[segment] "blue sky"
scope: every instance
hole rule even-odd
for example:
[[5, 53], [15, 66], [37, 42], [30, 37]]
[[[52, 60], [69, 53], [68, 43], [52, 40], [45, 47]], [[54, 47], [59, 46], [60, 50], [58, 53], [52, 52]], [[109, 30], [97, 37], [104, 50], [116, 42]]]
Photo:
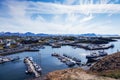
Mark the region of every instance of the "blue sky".
[[19, 32], [23, 33], [26, 32], [41, 33], [58, 34], [75, 34], [88, 33], [107, 34], [120, 34], [120, 0], [1, 0], [0, 3], [0, 31], [8, 32], [6, 31], [13, 32]]

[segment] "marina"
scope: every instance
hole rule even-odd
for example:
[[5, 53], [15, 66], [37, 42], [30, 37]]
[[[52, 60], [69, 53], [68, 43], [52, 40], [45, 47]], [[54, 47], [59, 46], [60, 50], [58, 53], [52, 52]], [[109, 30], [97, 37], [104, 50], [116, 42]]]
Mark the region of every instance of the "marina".
[[[61, 57], [66, 57], [62, 55], [64, 54], [69, 57], [71, 57], [71, 59], [70, 60], [74, 58], [75, 57], [76, 59], [80, 59], [81, 61], [81, 66], [82, 64], [87, 62], [86, 56], [90, 54], [91, 52], [92, 51], [85, 50], [81, 48], [74, 48], [70, 46], [61, 46], [61, 48], [53, 48], [50, 46], [43, 46], [45, 47], [44, 49], [40, 49], [39, 51], [32, 52], [28, 51], [22, 52], [15, 54], [7, 55], [8, 57], [12, 57], [19, 56], [20, 58], [20, 60], [16, 62], [11, 63], [10, 61], [10, 63], [0, 64], [0, 76], [2, 80], [20, 80], [27, 79], [35, 77], [34, 75], [29, 75], [25, 73], [26, 68], [27, 69], [24, 63], [23, 62], [24, 58], [29, 57], [27, 56], [31, 56], [36, 64], [41, 66], [42, 68], [42, 75], [39, 76], [41, 76], [45, 75], [50, 72], [53, 71], [58, 70], [65, 69], [69, 67], [68, 65], [70, 61], [69, 61], [65, 63], [64, 63], [58, 59], [55, 59], [57, 58], [51, 56], [51, 54], [55, 52], [55, 53], [59, 53], [59, 55], [63, 56]], [[115, 47], [111, 49], [105, 50], [104, 51], [108, 53], [108, 55], [113, 53], [117, 51], [117, 49], [119, 49], [120, 48], [119, 45], [120, 42], [118, 41], [119, 42], [114, 42], [110, 43], [115, 45]], [[8, 78], [4, 76], [5, 74], [9, 72], [14, 71], [14, 70], [18, 72], [17, 73], [15, 72], [12, 73], [7, 76], [11, 76], [16, 75], [16, 77], [10, 77]], [[72, 67], [77, 67], [75, 62], [72, 63], [74, 63]], [[92, 64], [87, 64], [88, 66]], [[97, 50], [95, 51], [99, 51], [101, 50]], [[68, 59], [67, 57], [64, 59]], [[62, 59], [63, 61], [65, 60], [63, 59]], [[84, 69], [84, 66], [83, 67]]]
[[120, 78], [120, 0], [0, 0], [0, 80], [119, 80]]

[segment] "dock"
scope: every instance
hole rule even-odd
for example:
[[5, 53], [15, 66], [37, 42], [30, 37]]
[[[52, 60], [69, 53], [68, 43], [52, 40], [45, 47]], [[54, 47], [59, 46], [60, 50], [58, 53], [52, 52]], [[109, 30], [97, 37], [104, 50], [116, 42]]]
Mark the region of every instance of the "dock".
[[76, 46], [76, 47], [85, 49], [86, 50], [100, 50], [107, 49], [115, 47], [114, 46], [113, 44], [109, 45], [98, 45], [94, 44], [90, 45], [86, 44], [87, 45], [81, 44], [74, 44], [71, 46]]
[[4, 63], [9, 62], [15, 61], [20, 59], [20, 57], [19, 56], [15, 57], [7, 57], [1, 56], [0, 59], [0, 64]]
[[75, 61], [73, 57], [73, 60], [72, 57], [69, 56], [68, 58], [67, 54], [65, 57], [65, 54], [61, 55], [57, 54], [58, 53], [54, 53], [52, 54], [51, 55], [57, 58], [62, 62], [69, 66], [70, 67], [74, 66], [75, 64], [80, 65], [81, 63], [81, 61], [77, 61], [77, 58]]
[[40, 77], [41, 76], [40, 73], [42, 69], [41, 68], [41, 67], [34, 62], [33, 63], [32, 57], [27, 57], [24, 59], [24, 63], [27, 65], [27, 69], [26, 73], [32, 73], [36, 76], [34, 77]]

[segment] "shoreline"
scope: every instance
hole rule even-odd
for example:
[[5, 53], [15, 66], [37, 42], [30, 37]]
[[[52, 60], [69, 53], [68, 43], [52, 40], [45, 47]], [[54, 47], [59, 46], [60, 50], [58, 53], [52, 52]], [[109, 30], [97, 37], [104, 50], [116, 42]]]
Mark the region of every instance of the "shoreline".
[[[106, 56], [107, 57], [108, 57], [112, 55], [116, 55], [116, 53], [113, 53], [113, 54]], [[69, 74], [69, 71], [64, 70], [66, 71], [66, 74], [68, 72]], [[111, 79], [110, 77], [111, 80], [115, 80], [116, 79]], [[56, 70], [59, 71], [61, 72], [61, 70]], [[105, 79], [105, 80], [109, 80], [110, 79]], [[55, 72], [57, 71], [53, 71], [53, 73]], [[101, 58], [104, 59], [105, 57]], [[10, 54], [9, 52], [8, 56]], [[75, 71], [77, 69], [76, 67]], [[52, 73], [51, 71], [50, 73]], [[24, 51], [24, 50], [23, 49], [23, 51]], [[26, 50], [25, 49], [25, 51], [26, 51]], [[15, 51], [15, 53], [16, 53], [16, 52]], [[5, 53], [5, 55], [6, 55], [6, 54]], [[118, 56], [117, 55], [117, 57], [118, 57]], [[110, 60], [110, 59], [109, 58], [109, 60]], [[68, 69], [67, 68], [67, 70], [68, 70]], [[71, 69], [70, 68], [70, 70], [71, 70]], [[84, 71], [83, 70], [83, 72], [84, 72]], [[86, 71], [85, 70], [85, 72], [86, 72]], [[48, 72], [48, 74], [49, 74], [49, 73]], [[97, 75], [98, 75], [98, 74], [97, 73]], [[39, 79], [38, 78], [38, 80], [39, 80]], [[44, 79], [43, 78], [43, 80], [44, 80]], [[46, 78], [46, 80], [47, 80], [47, 79]], [[78, 80], [79, 80], [79, 79], [78, 78]], [[97, 80], [97, 79], [96, 78], [96, 80]]]
[[27, 51], [39, 51], [39, 49], [32, 49], [32, 47], [28, 46], [30, 47], [20, 47], [8, 49], [4, 49], [0, 51], [0, 56], [2, 56], [14, 54]]
[[[89, 80], [87, 79], [94, 80], [100, 80], [98, 79], [103, 80], [119, 80], [120, 78], [120, 63], [119, 65], [120, 61], [120, 52], [116, 52], [118, 53], [114, 53], [110, 55], [104, 57], [93, 65], [89, 70], [84, 70], [81, 68], [70, 68], [61, 70], [57, 70], [52, 72], [50, 72], [46, 75], [44, 80], [75, 80], [73, 79], [78, 80]], [[106, 63], [108, 64], [103, 64]]]

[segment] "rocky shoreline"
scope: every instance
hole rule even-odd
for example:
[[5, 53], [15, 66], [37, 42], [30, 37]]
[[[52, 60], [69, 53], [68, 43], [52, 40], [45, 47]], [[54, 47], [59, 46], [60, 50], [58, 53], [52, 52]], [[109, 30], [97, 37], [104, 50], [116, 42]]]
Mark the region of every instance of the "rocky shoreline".
[[118, 52], [113, 54], [112, 54], [104, 57], [91, 67], [89, 71], [95, 73], [99, 75], [110, 77], [115, 78], [120, 80], [120, 52]]
[[95, 62], [97, 63], [93, 65], [90, 69], [90, 71], [97, 72], [101, 72], [105, 71], [110, 70], [120, 69], [120, 52], [116, 53], [115, 53], [104, 57], [97, 62]]
[[45, 77], [44, 80], [120, 80], [120, 52], [116, 53], [115, 53], [104, 57], [100, 60], [95, 63], [90, 69], [86, 71], [80, 68], [71, 68], [63, 70], [59, 70], [52, 72], [48, 73]]

